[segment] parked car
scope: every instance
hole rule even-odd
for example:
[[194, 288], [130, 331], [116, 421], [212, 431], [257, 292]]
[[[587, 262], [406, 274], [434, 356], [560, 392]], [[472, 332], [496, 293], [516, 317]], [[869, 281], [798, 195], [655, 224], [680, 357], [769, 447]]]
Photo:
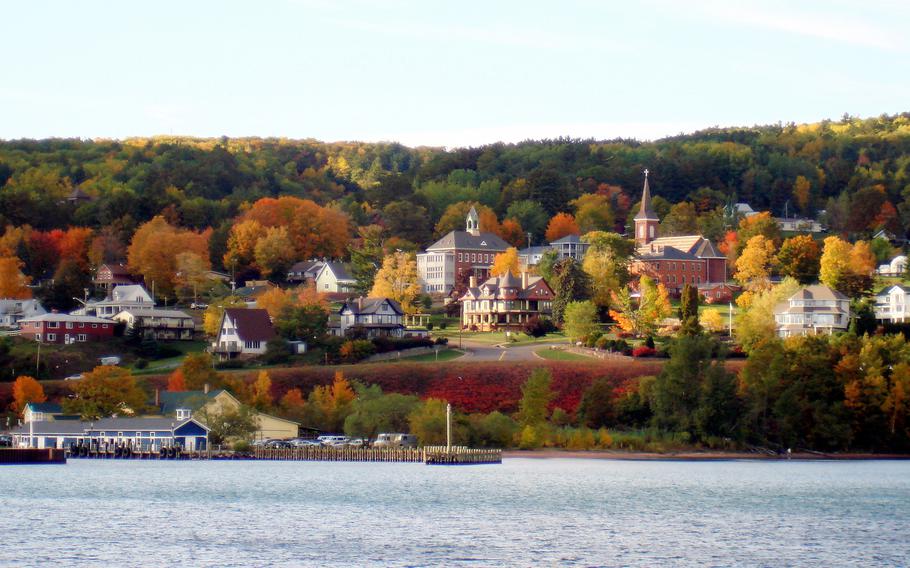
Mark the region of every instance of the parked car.
[[373, 443], [373, 447], [409, 448], [417, 447], [417, 439], [415, 435], [400, 433], [380, 433], [377, 438]]
[[265, 445], [266, 448], [281, 448], [279, 449], [289, 448], [293, 447], [291, 442], [284, 440], [269, 440]]
[[69, 381], [80, 380], [84, 377], [83, 376], [80, 372], [79, 374], [76, 374], [70, 375], [64, 378], [65, 381]]
[[13, 440], [12, 436], [6, 435], [0, 435], [0, 447], [12, 447], [13, 445]]
[[369, 446], [369, 441], [359, 438], [355, 438], [350, 440], [345, 444], [350, 447], [365, 447]]
[[325, 435], [317, 437], [317, 441], [326, 446], [335, 447], [342, 446], [346, 444], [350, 441], [349, 437], [341, 435]]
[[319, 441], [312, 439], [296, 438], [289, 441], [293, 447], [303, 447], [320, 446], [322, 445]]
[[195, 302], [190, 305], [191, 310], [192, 309], [204, 309], [208, 308], [208, 305], [204, 303], [199, 302]]

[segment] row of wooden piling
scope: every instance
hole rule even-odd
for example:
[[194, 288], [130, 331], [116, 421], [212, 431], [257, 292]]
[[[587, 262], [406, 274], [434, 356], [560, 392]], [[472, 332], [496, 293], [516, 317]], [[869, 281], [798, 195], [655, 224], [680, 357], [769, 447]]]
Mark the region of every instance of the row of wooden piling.
[[433, 464], [489, 464], [502, 462], [502, 451], [497, 449], [474, 449], [459, 447], [448, 448], [442, 447], [407, 448], [380, 447], [376, 448], [356, 447], [337, 447], [306, 446], [297, 448], [255, 448], [253, 452], [254, 459], [267, 460], [308, 461], [380, 462], [418, 463]]

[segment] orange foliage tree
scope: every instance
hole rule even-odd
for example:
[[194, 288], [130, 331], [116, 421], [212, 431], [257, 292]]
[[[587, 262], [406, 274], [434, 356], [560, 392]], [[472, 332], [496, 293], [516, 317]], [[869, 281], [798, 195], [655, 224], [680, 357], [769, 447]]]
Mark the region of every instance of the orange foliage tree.
[[182, 253], [189, 252], [197, 254], [203, 262], [206, 269], [210, 268], [208, 245], [211, 229], [199, 233], [170, 225], [163, 217], [158, 216], [139, 227], [134, 235], [128, 250], [128, 268], [133, 274], [142, 275], [147, 286], [154, 286], [157, 295], [174, 297], [176, 287], [179, 279], [178, 275], [177, 256]]
[[167, 391], [172, 392], [182, 392], [187, 390], [185, 382], [185, 378], [182, 369], [178, 368], [170, 374], [169, 379], [168, 377]]
[[33, 297], [28, 285], [31, 279], [25, 276], [21, 271], [23, 264], [17, 257], [4, 257], [0, 259], [0, 298], [15, 299], [27, 299]]
[[30, 376], [19, 376], [15, 381], [13, 385], [13, 397], [12, 410], [18, 413], [23, 412], [27, 404], [45, 402], [47, 399], [43, 388], [37, 380]]
[[348, 216], [341, 211], [327, 207], [322, 207], [310, 200], [289, 196], [276, 198], [265, 198], [258, 200], [240, 219], [244, 221], [254, 220], [264, 227], [286, 227], [297, 258], [306, 258], [323, 257], [338, 258], [344, 256], [349, 243], [351, 230]]
[[276, 287], [270, 289], [257, 298], [257, 308], [265, 309], [273, 320], [279, 316], [286, 308], [294, 305], [299, 295], [290, 290], [285, 290]]
[[574, 234], [577, 235], [581, 233], [573, 215], [566, 213], [559, 213], [552, 217], [546, 230], [546, 237], [549, 243], [566, 236]]

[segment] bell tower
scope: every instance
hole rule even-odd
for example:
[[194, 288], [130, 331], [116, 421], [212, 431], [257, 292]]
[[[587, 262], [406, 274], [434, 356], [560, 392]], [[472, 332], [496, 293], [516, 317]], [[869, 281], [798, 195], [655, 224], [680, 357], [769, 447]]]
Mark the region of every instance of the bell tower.
[[474, 206], [472, 206], [467, 216], [466, 221], [466, 231], [472, 235], [476, 236], [480, 234], [479, 223], [479, 216]]
[[648, 179], [649, 170], [645, 169], [644, 172], [645, 177], [640, 209], [634, 219], [635, 227], [635, 234], [634, 239], [637, 246], [646, 245], [656, 238], [659, 221], [657, 214], [652, 210], [651, 198]]

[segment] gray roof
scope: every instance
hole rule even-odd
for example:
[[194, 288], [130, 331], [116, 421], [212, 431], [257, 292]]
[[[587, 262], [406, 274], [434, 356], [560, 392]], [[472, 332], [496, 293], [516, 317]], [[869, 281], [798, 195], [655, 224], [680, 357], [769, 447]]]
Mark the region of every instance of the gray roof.
[[192, 420], [208, 431], [208, 427], [190, 418], [180, 421], [170, 418], [149, 418], [145, 417], [129, 418], [121, 418], [105, 418], [91, 422], [70, 420], [60, 421], [44, 421], [21, 425], [10, 432], [17, 434], [28, 434], [30, 430], [39, 435], [50, 434], [84, 434], [90, 431], [164, 431], [169, 432], [174, 429], [178, 429]]
[[657, 214], [653, 211], [648, 179], [646, 172], [643, 188], [643, 193], [639, 212], [635, 216], [634, 220], [658, 220]]
[[552, 247], [544, 245], [540, 246], [533, 246], [524, 248], [520, 250], [518, 254], [521, 256], [531, 256], [539, 254], [543, 255], [542, 254], [548, 250], [552, 250]]
[[337, 281], [356, 281], [349, 273], [346, 267], [341, 262], [327, 261], [324, 268], [330, 270], [335, 276]]
[[149, 307], [140, 307], [125, 308], [119, 313], [129, 313], [136, 316], [156, 317], [192, 319], [192, 316], [180, 310]]
[[894, 284], [894, 285], [886, 287], [877, 294], [876, 293], [876, 297], [884, 297], [888, 296], [893, 289], [896, 288], [900, 289], [903, 293], [910, 293], [910, 287], [905, 286], [900, 284]]
[[492, 233], [484, 232], [474, 235], [466, 231], [452, 231], [425, 249], [430, 251], [458, 249], [479, 250], [485, 250], [502, 252], [508, 249], [510, 245], [498, 236]]
[[211, 390], [207, 395], [204, 391], [198, 391], [162, 392], [158, 395], [159, 399], [159, 406], [162, 413], [167, 415], [172, 414], [179, 408], [186, 408], [194, 411], [204, 406], [208, 401], [213, 399], [221, 393], [223, 389]]
[[380, 307], [384, 302], [388, 302], [394, 311], [400, 315], [404, 314], [399, 302], [389, 298], [381, 297], [373, 297], [369, 298], [358, 298], [347, 300], [339, 310], [339, 314], [347, 308], [351, 310], [354, 315], [364, 315], [376, 313]]
[[92, 316], [82, 316], [57, 313], [48, 313], [24, 319], [20, 322], [37, 322], [46, 321], [65, 322], [84, 323], [107, 324], [113, 324], [110, 320], [99, 318]]
[[571, 234], [554, 241], [550, 242], [551, 245], [565, 244], [578, 243], [582, 243], [580, 236], [575, 234]]
[[62, 408], [60, 404], [54, 403], [45, 402], [41, 403], [37, 403], [31, 402], [26, 405], [34, 412], [41, 412], [51, 414], [58, 414], [62, 413]]
[[638, 255], [643, 259], [648, 260], [700, 260], [697, 256], [680, 250], [670, 246], [665, 246], [654, 252], [649, 252]]
[[849, 300], [849, 298], [840, 292], [827, 286], [819, 284], [815, 284], [802, 288], [790, 297], [789, 300], [798, 299], [829, 300]]

